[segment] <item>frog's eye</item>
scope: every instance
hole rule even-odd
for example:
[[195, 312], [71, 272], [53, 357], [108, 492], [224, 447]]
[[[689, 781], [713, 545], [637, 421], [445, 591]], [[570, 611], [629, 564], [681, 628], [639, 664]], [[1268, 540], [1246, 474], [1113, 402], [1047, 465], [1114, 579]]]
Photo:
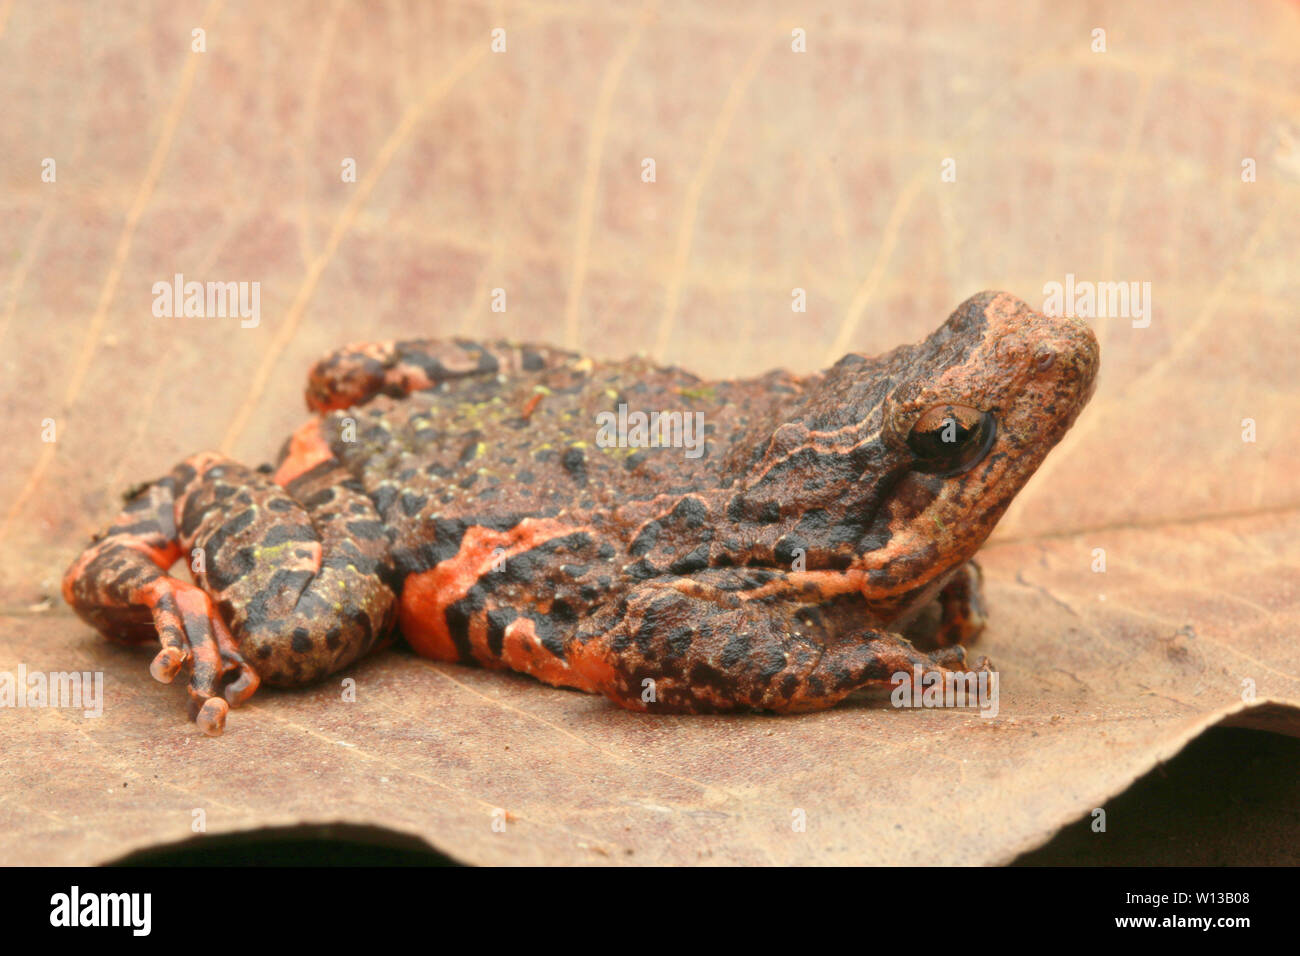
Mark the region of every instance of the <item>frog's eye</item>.
[[918, 459], [915, 466], [918, 471], [940, 475], [952, 475], [966, 471], [982, 459], [992, 445], [996, 429], [995, 421], [992, 415], [967, 406], [949, 404], [932, 407], [918, 419], [908, 436], [907, 444]]

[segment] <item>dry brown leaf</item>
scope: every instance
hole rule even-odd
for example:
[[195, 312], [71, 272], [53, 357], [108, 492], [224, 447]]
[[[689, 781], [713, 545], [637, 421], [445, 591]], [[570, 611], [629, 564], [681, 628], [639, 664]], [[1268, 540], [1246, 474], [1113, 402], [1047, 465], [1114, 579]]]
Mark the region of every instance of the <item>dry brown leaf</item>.
[[[458, 859], [475, 862], [995, 863], [1040, 844], [1218, 721], [1300, 734], [1300, 573], [1294, 349], [1300, 228], [1300, 12], [1295, 4], [1007, 4], [1003, 11], [762, 3], [275, 5], [213, 2], [206, 5], [0, 4], [0, 160], [5, 190], [0, 232], [0, 319], [6, 415], [1, 421], [0, 670], [102, 670], [108, 699], [100, 719], [54, 709], [0, 710], [0, 860], [86, 864], [191, 835], [192, 811], [203, 809], [209, 833], [307, 821], [376, 824], [420, 836]], [[1152, 324], [1095, 319], [1104, 362], [1094, 403], [1014, 506], [983, 555], [993, 619], [982, 647], [1002, 669], [1000, 714], [895, 710], [876, 697], [808, 717], [649, 718], [527, 680], [385, 653], [354, 669], [358, 701], [343, 704], [337, 680], [299, 692], [263, 691], [212, 741], [183, 720], [183, 691], [150, 680], [146, 655], [101, 642], [56, 597], [59, 575], [125, 488], [205, 446], [262, 462], [300, 420], [304, 371], [317, 354], [347, 340], [424, 335], [510, 335], [616, 356], [642, 350], [709, 375], [753, 374], [779, 363], [806, 372], [848, 348], [874, 352], [923, 336], [974, 290], [1003, 287], [1031, 301], [1069, 273], [1084, 281], [1151, 281]], [[262, 323], [152, 317], [152, 284], [180, 272], [191, 278], [260, 281]], [[508, 313], [489, 311], [491, 289], [508, 289]], [[489, 52], [490, 29], [507, 29], [507, 53]], [[794, 287], [808, 290], [808, 314], [790, 313]], [[808, 53], [791, 52], [791, 29], [807, 30]], [[40, 181], [43, 158], [57, 160], [57, 183]], [[657, 182], [640, 181], [642, 158], [656, 159]], [[358, 182], [339, 182], [344, 159], [356, 159]], [[206, 53], [190, 52], [193, 28], [206, 28]], [[940, 182], [944, 158], [956, 159], [957, 182]], [[1095, 27], [1107, 30], [1107, 52], [1090, 51]], [[1256, 160], [1257, 182], [1241, 182], [1242, 159]], [[56, 420], [57, 442], [40, 441], [44, 418]]]

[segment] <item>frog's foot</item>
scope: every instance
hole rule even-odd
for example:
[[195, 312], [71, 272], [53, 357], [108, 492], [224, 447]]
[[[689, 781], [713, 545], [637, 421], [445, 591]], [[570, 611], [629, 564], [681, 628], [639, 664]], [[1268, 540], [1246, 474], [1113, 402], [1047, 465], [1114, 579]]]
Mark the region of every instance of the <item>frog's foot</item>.
[[[182, 553], [175, 526], [175, 502], [178, 483], [196, 472], [188, 462], [171, 475], [136, 490], [113, 525], [70, 566], [63, 580], [63, 597], [81, 617], [112, 640], [135, 645], [157, 640], [162, 646], [149, 667], [154, 678], [170, 684], [182, 669], [190, 669], [189, 693], [191, 716], [207, 734], [220, 734], [229, 707], [244, 703], [257, 689], [261, 678], [239, 653], [238, 646], [207, 592], [165, 574]], [[201, 465], [202, 457], [190, 461]]]
[[984, 630], [986, 623], [986, 607], [982, 592], [983, 574], [976, 561], [970, 560], [960, 567], [940, 592], [937, 599], [939, 607], [939, 622], [930, 641], [936, 647], [947, 647], [972, 644]]
[[[387, 570], [388, 541], [375, 506], [334, 459], [324, 459], [294, 478], [287, 490], [264, 475], [217, 454], [205, 453], [186, 460], [168, 476], [136, 492], [111, 528], [96, 539], [68, 570], [63, 583], [64, 598], [82, 618], [110, 638], [132, 644], [158, 639], [163, 645], [151, 664], [152, 675], [166, 683], [188, 667], [191, 717], [209, 734], [221, 733], [228, 709], [248, 699], [262, 681], [283, 685], [302, 685], [345, 667], [386, 637], [392, 622], [394, 597], [382, 574]], [[182, 553], [191, 558], [196, 584], [184, 583], [165, 574]]]
[[[859, 688], [895, 683], [899, 676], [968, 670], [965, 649], [958, 645], [925, 654], [900, 635], [862, 626], [861, 609], [848, 602], [806, 603], [795, 576], [771, 575], [755, 583], [752, 569], [717, 569], [688, 577], [645, 582], [617, 609], [598, 616], [592, 623], [598, 630], [589, 636], [579, 635], [569, 649], [570, 665], [590, 686], [625, 707], [654, 712], [707, 712], [746, 709], [797, 712], [829, 708]], [[988, 661], [980, 660], [975, 669], [989, 669]]]
[[198, 587], [161, 575], [139, 593], [142, 603], [149, 608], [162, 648], [151, 662], [150, 673], [158, 682], [169, 683], [187, 666], [191, 672], [188, 687], [190, 716], [205, 733], [214, 736], [222, 734], [229, 707], [240, 705], [255, 693], [260, 683], [260, 677], [239, 652], [237, 644], [208, 594]]
[[541, 370], [577, 358], [576, 353], [540, 346], [528, 346], [499, 341], [481, 343], [468, 340], [418, 340], [352, 344], [330, 353], [316, 363], [309, 374], [306, 396], [308, 408], [319, 413], [360, 405], [378, 394], [401, 396], [451, 380], [480, 375], [510, 375]]
[[994, 668], [990, 658], [982, 655], [970, 661], [965, 648], [959, 645], [948, 646], [926, 654], [917, 653], [924, 658], [928, 658], [930, 669], [959, 672], [992, 672]]

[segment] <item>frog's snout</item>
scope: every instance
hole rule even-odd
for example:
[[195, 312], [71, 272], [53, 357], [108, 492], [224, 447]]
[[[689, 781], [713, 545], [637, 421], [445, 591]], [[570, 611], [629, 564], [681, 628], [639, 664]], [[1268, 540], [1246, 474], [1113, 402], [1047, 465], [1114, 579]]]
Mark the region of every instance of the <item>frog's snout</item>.
[[1099, 343], [1093, 330], [1082, 320], [1074, 317], [1043, 317], [1044, 329], [1035, 353], [1035, 361], [1039, 371], [1072, 384], [1080, 405], [1088, 400], [1094, 389], [1100, 362]]

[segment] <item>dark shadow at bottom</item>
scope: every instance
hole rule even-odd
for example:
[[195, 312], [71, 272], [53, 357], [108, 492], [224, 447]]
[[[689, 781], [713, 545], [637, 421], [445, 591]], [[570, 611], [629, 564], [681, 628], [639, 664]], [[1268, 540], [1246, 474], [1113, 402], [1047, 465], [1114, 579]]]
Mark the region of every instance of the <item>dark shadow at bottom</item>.
[[1169, 763], [1159, 765], [1104, 805], [1106, 832], [1094, 832], [1091, 812], [1062, 830], [1043, 847], [1017, 857], [1015, 866], [1293, 866], [1300, 862], [1300, 739], [1255, 730], [1215, 727], [1193, 741]]
[[458, 862], [434, 849], [418, 838], [379, 827], [348, 824], [275, 827], [228, 834], [209, 835], [134, 852], [108, 865], [129, 867], [138, 866], [304, 866], [315, 867], [338, 866], [460, 866]]

